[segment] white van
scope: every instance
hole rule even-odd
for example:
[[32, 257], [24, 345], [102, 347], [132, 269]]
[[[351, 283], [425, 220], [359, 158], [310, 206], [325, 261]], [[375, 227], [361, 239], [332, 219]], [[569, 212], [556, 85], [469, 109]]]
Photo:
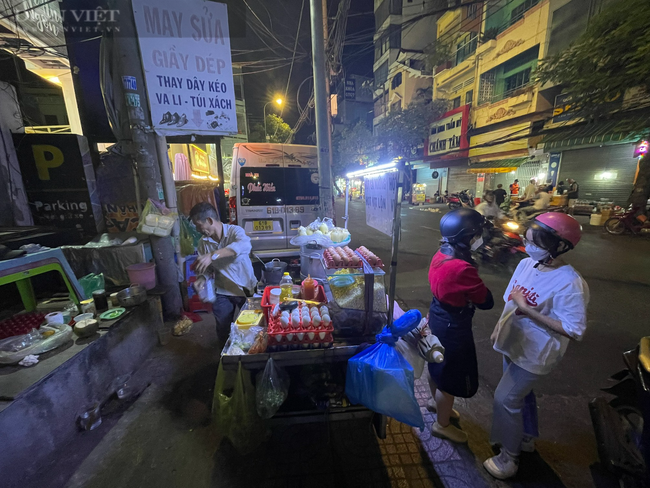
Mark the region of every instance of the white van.
[[230, 223], [242, 226], [251, 239], [253, 251], [260, 255], [272, 255], [277, 256], [298, 254], [300, 249], [292, 247], [289, 240], [298, 233], [299, 226], [306, 226], [318, 217], [319, 201], [319, 182], [316, 146], [263, 143], [239, 143], [234, 145], [229, 200]]

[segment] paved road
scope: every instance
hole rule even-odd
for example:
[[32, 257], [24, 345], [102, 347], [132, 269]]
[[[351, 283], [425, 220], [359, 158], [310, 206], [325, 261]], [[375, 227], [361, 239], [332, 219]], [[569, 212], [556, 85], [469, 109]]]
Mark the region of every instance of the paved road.
[[[588, 409], [588, 401], [599, 394], [599, 388], [605, 385], [609, 376], [623, 367], [621, 352], [635, 346], [641, 336], [649, 333], [646, 306], [650, 289], [650, 240], [631, 236], [609, 236], [599, 228], [589, 227], [587, 219], [581, 219], [585, 230], [583, 239], [577, 248], [565, 257], [581, 273], [589, 285], [591, 294], [587, 335], [582, 343], [572, 343], [559, 367], [544, 379], [537, 391], [541, 434], [538, 451], [543, 459], [559, 476], [558, 482], [568, 486], [595, 486], [590, 467], [598, 459]], [[472, 430], [470, 447], [480, 461], [489, 455], [487, 441], [491, 418], [491, 397], [501, 375], [501, 358], [490, 348], [489, 337], [502, 309], [502, 296], [511, 276], [504, 271], [481, 269], [481, 275], [494, 294], [497, 304], [493, 311], [477, 311], [474, 321], [474, 330], [477, 347], [481, 387], [477, 396], [458, 405], [469, 418], [464, 427]], [[428, 267], [431, 257], [438, 247], [440, 219], [448, 209], [440, 206], [425, 211], [405, 205], [402, 210], [402, 239], [400, 245], [396, 291], [398, 298], [411, 308], [419, 308], [424, 314], [429, 307], [431, 296], [427, 279]], [[365, 225], [365, 211], [363, 202], [352, 202], [349, 223], [354, 245], [365, 245], [387, 262], [390, 255], [390, 238]], [[337, 215], [342, 215], [342, 205], [337, 205]]]

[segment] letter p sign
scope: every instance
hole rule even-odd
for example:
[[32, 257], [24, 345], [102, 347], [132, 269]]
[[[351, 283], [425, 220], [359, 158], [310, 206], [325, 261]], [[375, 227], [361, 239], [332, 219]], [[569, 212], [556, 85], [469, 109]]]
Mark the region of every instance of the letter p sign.
[[49, 169], [55, 168], [61, 166], [64, 161], [64, 157], [62, 151], [57, 147], [49, 145], [34, 145], [32, 148], [39, 178], [41, 180], [50, 180]]

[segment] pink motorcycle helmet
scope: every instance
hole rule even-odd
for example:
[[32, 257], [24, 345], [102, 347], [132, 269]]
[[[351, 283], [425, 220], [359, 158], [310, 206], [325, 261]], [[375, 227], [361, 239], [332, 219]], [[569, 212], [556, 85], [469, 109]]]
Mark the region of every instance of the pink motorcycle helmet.
[[557, 237], [566, 244], [568, 248], [564, 252], [574, 248], [581, 239], [582, 231], [582, 227], [576, 219], [566, 214], [558, 212], [547, 212], [536, 217], [533, 222], [532, 226], [536, 225], [543, 230], [549, 232]]

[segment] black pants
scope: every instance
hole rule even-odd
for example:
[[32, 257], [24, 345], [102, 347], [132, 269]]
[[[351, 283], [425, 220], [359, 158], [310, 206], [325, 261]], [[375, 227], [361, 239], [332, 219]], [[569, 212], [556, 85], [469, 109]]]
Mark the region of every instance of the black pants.
[[232, 296], [217, 294], [216, 297], [216, 301], [212, 304], [212, 308], [216, 323], [216, 328], [217, 336], [219, 341], [225, 343], [229, 336], [231, 324], [233, 322], [236, 309], [242, 307], [246, 301], [246, 297], [238, 296]]

